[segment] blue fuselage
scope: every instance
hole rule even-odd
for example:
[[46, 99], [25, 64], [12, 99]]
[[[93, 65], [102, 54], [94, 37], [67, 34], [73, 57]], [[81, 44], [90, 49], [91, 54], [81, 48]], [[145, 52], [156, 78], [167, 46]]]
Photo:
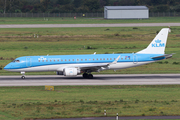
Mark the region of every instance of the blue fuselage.
[[[141, 63], [146, 63], [144, 64], [150, 63], [155, 61], [164, 59], [165, 58], [156, 59], [152, 59], [152, 57], [160, 56], [163, 54], [141, 54], [127, 53], [125, 54], [101, 54], [83, 55], [60, 55], [42, 56], [26, 56], [17, 58], [12, 62], [8, 64], [8, 65], [4, 67], [5, 70], [14, 71], [12, 70], [19, 71], [17, 70], [23, 71], [23, 68], [25, 72], [26, 70], [24, 69], [29, 68], [41, 67], [45, 66], [66, 65], [87, 64], [91, 64], [106, 63], [112, 63], [119, 55], [120, 57], [117, 63], [122, 63], [120, 64], [127, 63], [132, 63], [136, 66]], [[49, 69], [46, 71], [51, 71], [51, 69]], [[52, 69], [53, 72], [56, 69]], [[118, 69], [122, 69], [121, 67]], [[34, 71], [36, 71], [35, 68]], [[116, 68], [117, 70], [117, 67]]]

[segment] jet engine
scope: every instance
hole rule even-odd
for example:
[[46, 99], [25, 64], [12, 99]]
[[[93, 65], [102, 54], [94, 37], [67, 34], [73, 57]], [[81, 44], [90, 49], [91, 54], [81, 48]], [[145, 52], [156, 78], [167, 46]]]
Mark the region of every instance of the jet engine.
[[63, 75], [66, 76], [78, 76], [76, 75], [80, 74], [80, 70], [79, 70], [76, 68], [64, 68], [63, 71]]

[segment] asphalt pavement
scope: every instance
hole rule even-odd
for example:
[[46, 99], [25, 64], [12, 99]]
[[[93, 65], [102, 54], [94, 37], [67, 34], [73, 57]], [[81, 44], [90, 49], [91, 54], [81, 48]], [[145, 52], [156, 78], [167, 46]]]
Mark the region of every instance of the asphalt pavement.
[[167, 27], [170, 26], [180, 26], [180, 23], [121, 23], [117, 24], [12, 24], [0, 25], [0, 28], [56, 28], [71, 27], [145, 27], [152, 26], [150, 27], [157, 26]]
[[180, 84], [180, 74], [109, 74], [104, 74], [100, 75], [94, 75], [94, 79], [84, 79], [81, 75], [74, 77], [69, 77], [54, 75], [28, 75], [27, 74], [26, 79], [21, 79], [21, 75], [17, 76], [0, 76], [0, 86], [35, 86], [54, 85], [56, 86], [61, 85], [157, 85]]

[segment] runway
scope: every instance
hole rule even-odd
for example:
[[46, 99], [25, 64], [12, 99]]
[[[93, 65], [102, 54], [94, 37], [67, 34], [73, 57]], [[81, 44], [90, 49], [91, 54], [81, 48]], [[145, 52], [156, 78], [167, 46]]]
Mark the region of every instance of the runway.
[[157, 26], [166, 26], [164, 27], [173, 26], [180, 26], [180, 23], [121, 23], [119, 24], [14, 24], [0, 25], [0, 28], [56, 28], [71, 27], [145, 27], [152, 26], [150, 27]]
[[85, 79], [81, 77], [83, 76], [71, 77], [67, 77], [55, 75], [30, 75], [26, 76], [26, 79], [21, 79], [20, 77], [22, 76], [0, 76], [0, 86], [37, 86], [52, 85], [56, 86], [63, 85], [161, 85], [176, 84], [180, 84], [180, 74], [112, 74], [108, 75], [103, 74], [105, 75], [94, 75], [94, 79]]

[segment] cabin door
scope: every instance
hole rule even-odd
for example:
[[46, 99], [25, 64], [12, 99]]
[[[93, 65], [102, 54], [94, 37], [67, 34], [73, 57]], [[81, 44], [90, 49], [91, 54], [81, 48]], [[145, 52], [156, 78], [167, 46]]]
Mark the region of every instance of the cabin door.
[[31, 62], [31, 57], [26, 57], [26, 65], [27, 67], [31, 67], [32, 63]]
[[133, 54], [133, 63], [136, 64], [138, 63], [138, 56], [135, 54]]

